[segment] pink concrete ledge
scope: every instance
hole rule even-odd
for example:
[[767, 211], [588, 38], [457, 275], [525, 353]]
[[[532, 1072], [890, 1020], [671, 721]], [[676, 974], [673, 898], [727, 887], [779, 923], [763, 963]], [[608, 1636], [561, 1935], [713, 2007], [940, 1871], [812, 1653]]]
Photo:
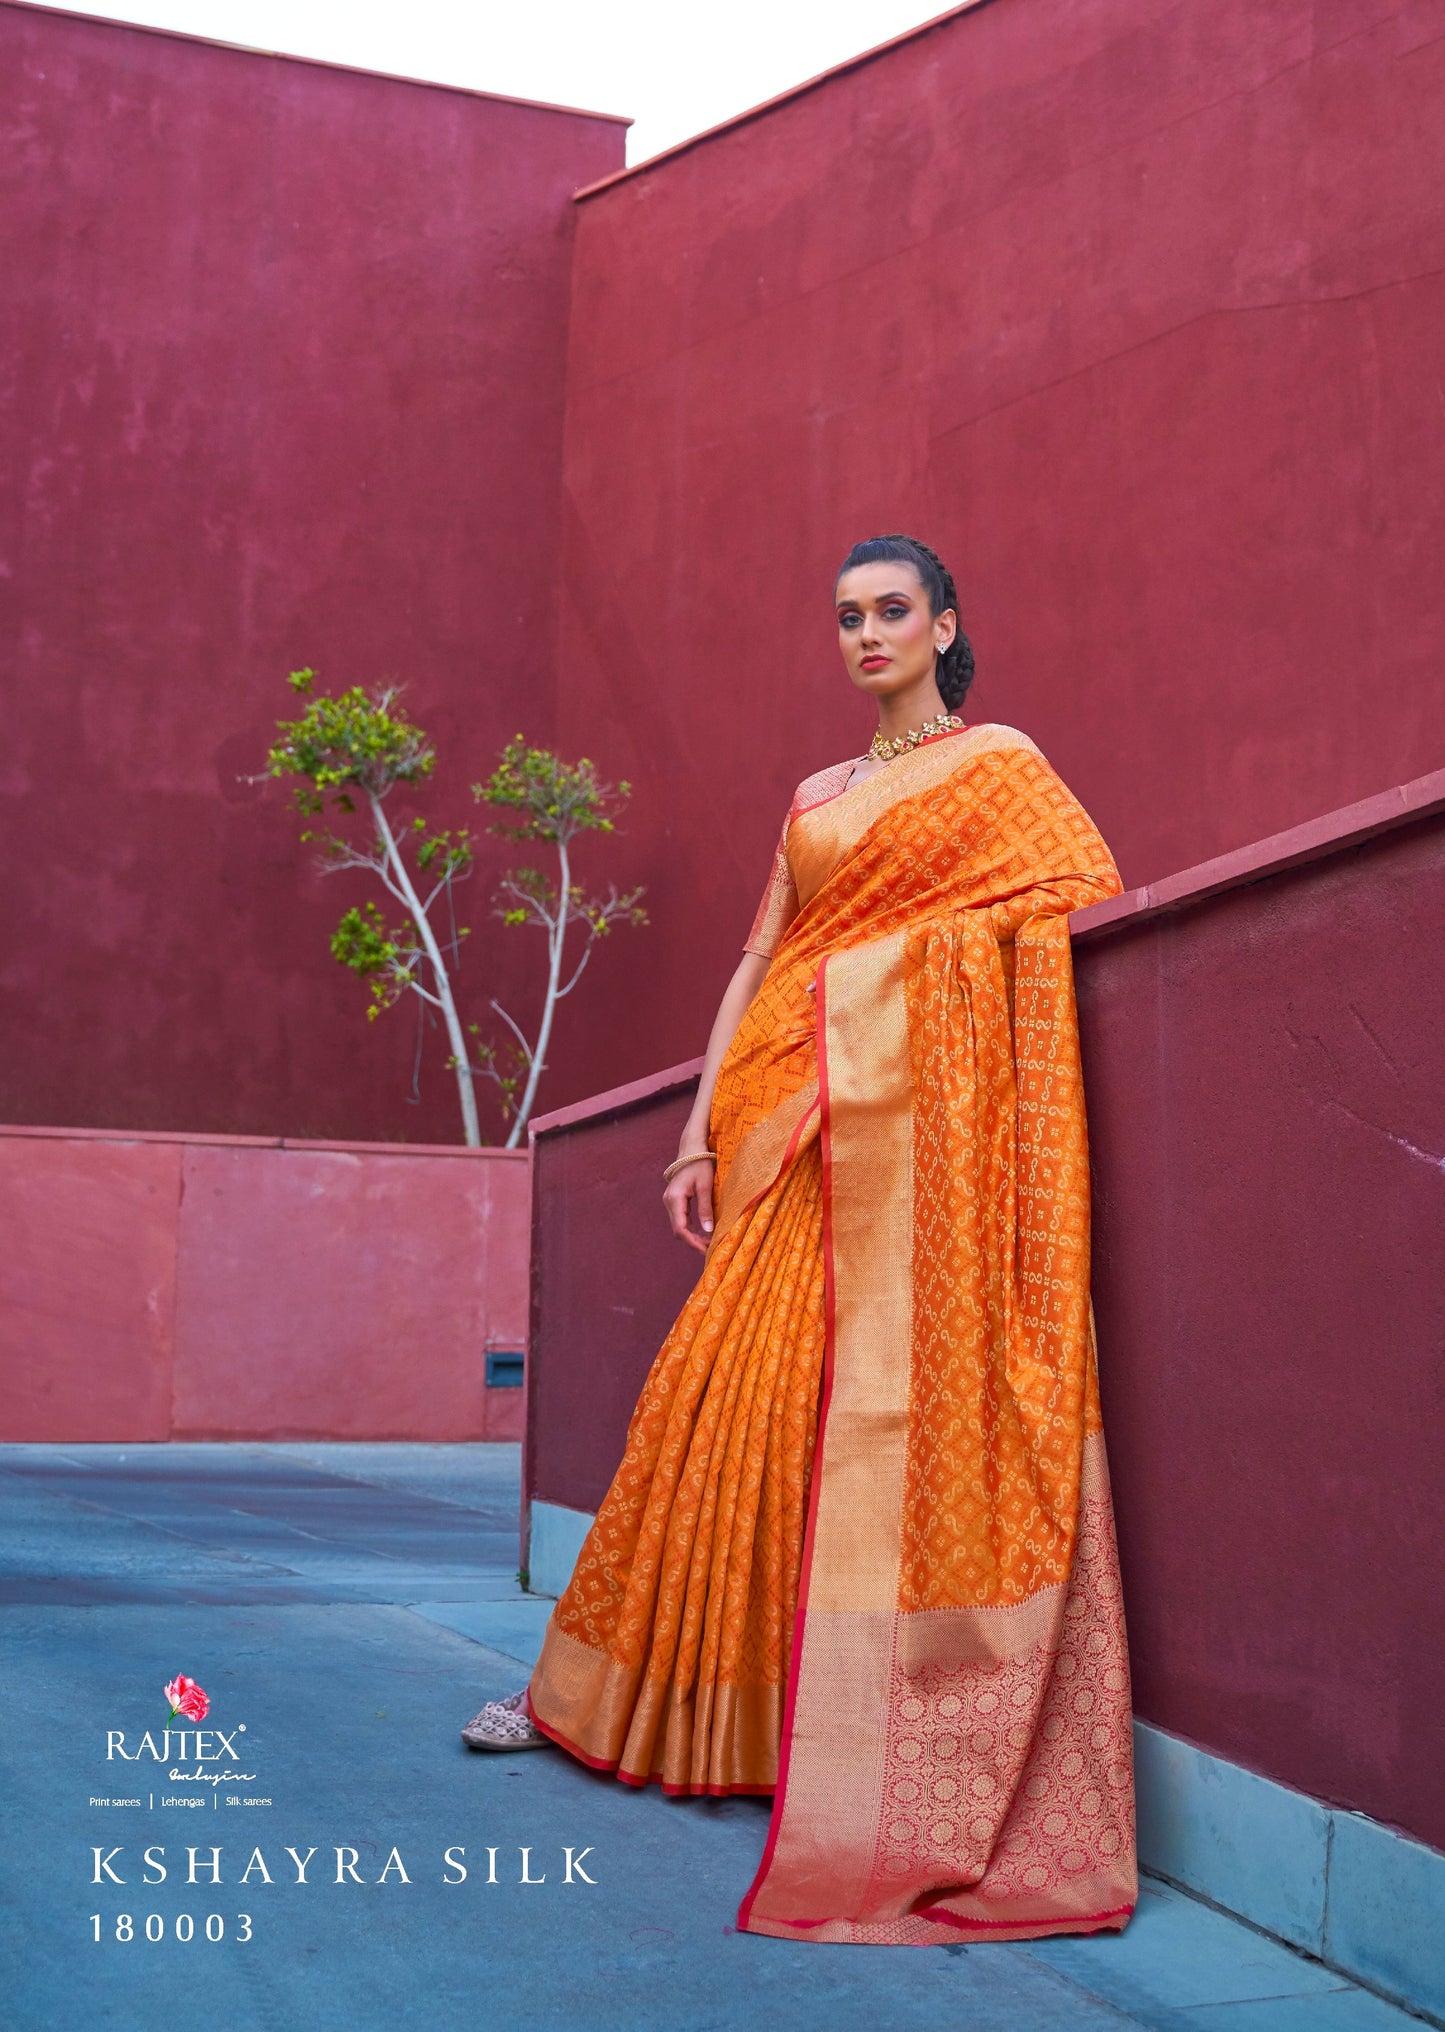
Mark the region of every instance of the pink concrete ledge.
[[419, 1144], [233, 1135], [205, 1132], [119, 1130], [42, 1125], [0, 1124], [0, 1137], [73, 1140], [100, 1142], [175, 1144], [192, 1146], [370, 1154], [410, 1157], [451, 1157], [528, 1162], [528, 1152], [487, 1145], [472, 1147], [460, 1144]]
[[526, 1346], [529, 1260], [530, 1159], [525, 1150], [9, 1126], [0, 1129], [0, 1222], [8, 1241], [0, 1257], [0, 1439], [44, 1441], [297, 1438], [457, 1440], [520, 1438], [523, 1390], [486, 1385], [487, 1349]]
[[1142, 886], [1070, 915], [1072, 941], [1082, 943], [1147, 915], [1176, 910], [1344, 850], [1411, 821], [1445, 811], [1445, 771], [1441, 769], [1148, 885]]
[[199, 1144], [239, 1148], [278, 1149], [283, 1146], [281, 1137], [258, 1137], [166, 1131], [151, 1132], [125, 1129], [98, 1129], [89, 1127], [10, 1124], [0, 1124], [0, 1137], [27, 1139], [80, 1140], [90, 1143], [157, 1144]]
[[526, 1149], [509, 1149], [495, 1145], [468, 1146], [463, 1144], [411, 1144], [407, 1143], [315, 1140], [282, 1137], [279, 1147], [289, 1151], [325, 1151], [366, 1155], [438, 1158], [460, 1158], [465, 1160], [524, 1164], [529, 1160]]

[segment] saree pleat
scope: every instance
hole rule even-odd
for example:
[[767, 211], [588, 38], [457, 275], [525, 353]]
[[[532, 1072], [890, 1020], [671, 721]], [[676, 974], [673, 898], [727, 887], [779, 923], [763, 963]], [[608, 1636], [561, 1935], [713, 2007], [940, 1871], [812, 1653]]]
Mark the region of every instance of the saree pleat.
[[590, 1763], [675, 1792], [775, 1791], [767, 1850], [738, 1915], [741, 1928], [800, 1940], [908, 1944], [1122, 1927], [1136, 1900], [1128, 1667], [1089, 1295], [1088, 1156], [1068, 929], [1069, 912], [1119, 890], [1117, 870], [1087, 816], [1025, 736], [991, 725], [931, 740], [851, 790], [840, 768], [800, 785], [752, 940], [772, 963], [719, 1067], [709, 1128], [717, 1157], [717, 1220], [700, 1279], [649, 1373], [615, 1478], [551, 1621], [528, 1697], [537, 1724]]
[[638, 1784], [657, 1777], [669, 1792], [771, 1791], [775, 1783], [784, 1685], [789, 1664], [824, 1340], [821, 1169], [816, 1139], [715, 1250], [656, 1360], [631, 1421], [622, 1464], [585, 1540], [571, 1581], [551, 1620], [529, 1692], [537, 1723], [591, 1763]]

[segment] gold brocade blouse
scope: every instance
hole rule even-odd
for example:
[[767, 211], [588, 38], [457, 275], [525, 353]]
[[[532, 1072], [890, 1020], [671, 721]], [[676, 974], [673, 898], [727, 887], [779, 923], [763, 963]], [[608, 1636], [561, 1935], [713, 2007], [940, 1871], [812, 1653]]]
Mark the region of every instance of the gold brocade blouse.
[[799, 908], [799, 895], [787, 851], [788, 829], [795, 816], [843, 791], [858, 758], [854, 757], [829, 766], [804, 779], [795, 790], [781, 830], [769, 878], [743, 950], [771, 958]]

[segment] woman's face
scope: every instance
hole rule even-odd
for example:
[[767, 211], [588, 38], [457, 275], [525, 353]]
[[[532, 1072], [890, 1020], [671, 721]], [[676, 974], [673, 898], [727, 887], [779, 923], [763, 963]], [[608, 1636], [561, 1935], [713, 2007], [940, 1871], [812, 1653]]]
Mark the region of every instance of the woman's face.
[[917, 687], [932, 679], [936, 655], [953, 640], [957, 620], [951, 608], [936, 617], [931, 614], [927, 593], [915, 568], [909, 563], [886, 561], [858, 565], [838, 578], [835, 597], [841, 651], [852, 682], [861, 690], [879, 698]]

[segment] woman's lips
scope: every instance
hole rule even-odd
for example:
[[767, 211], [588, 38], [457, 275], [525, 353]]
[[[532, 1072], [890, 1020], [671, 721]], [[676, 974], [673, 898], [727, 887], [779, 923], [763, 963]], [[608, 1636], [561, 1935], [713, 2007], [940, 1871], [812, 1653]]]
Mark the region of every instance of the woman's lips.
[[892, 660], [885, 655], [874, 655], [861, 659], [861, 668], [868, 671], [884, 667]]

